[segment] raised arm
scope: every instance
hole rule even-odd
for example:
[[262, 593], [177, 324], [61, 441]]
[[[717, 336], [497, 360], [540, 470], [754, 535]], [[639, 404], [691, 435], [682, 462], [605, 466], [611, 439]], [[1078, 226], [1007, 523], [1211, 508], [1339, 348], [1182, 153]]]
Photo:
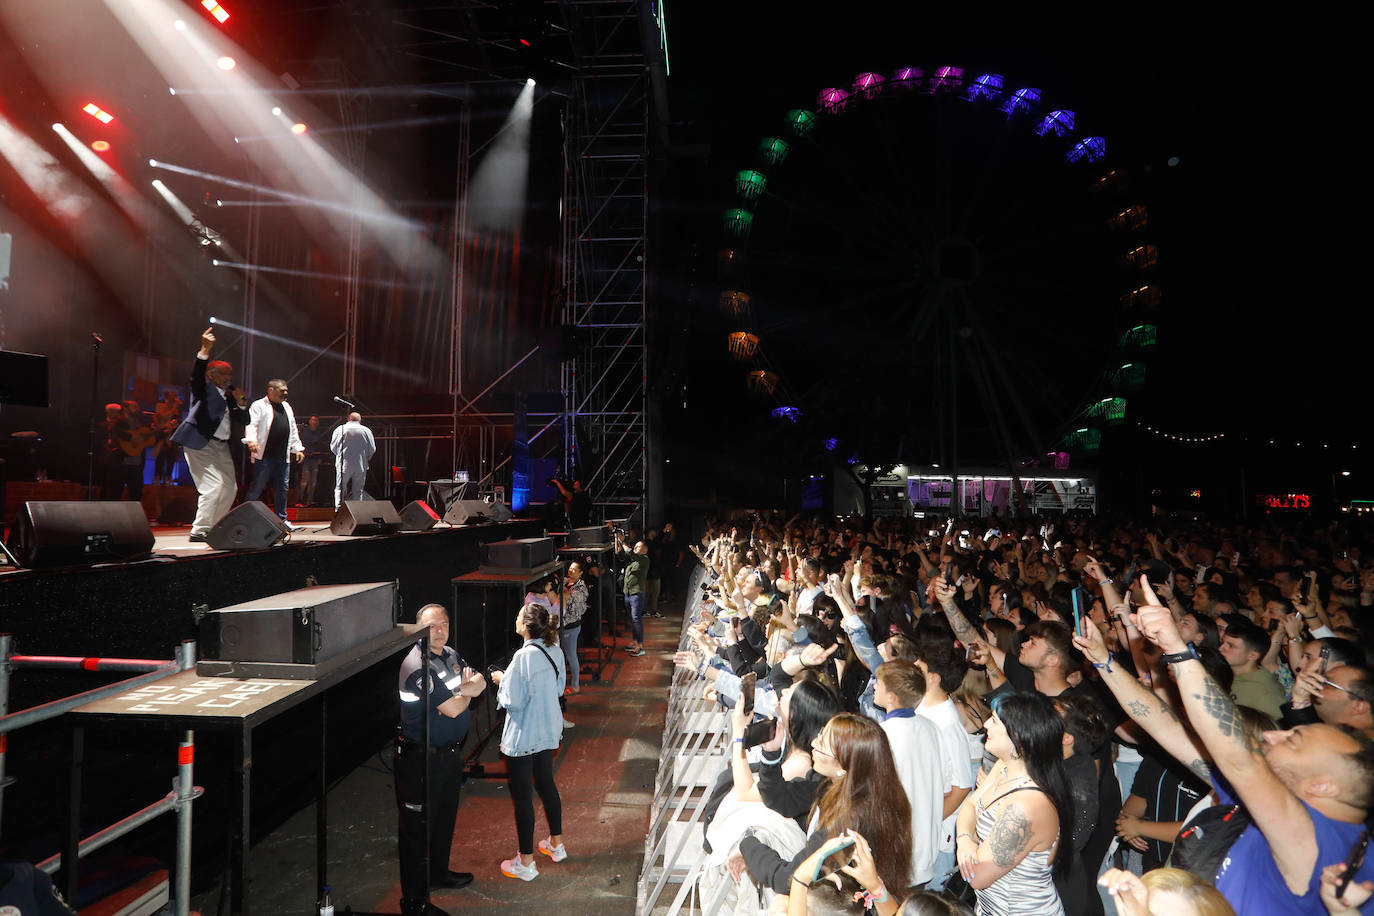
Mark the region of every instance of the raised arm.
[[1090, 618], [1083, 620], [1084, 636], [1073, 636], [1073, 642], [1098, 670], [1103, 680], [1127, 714], [1167, 752], [1203, 779], [1211, 777], [1205, 753], [1166, 701], [1142, 685], [1114, 659], [1107, 649], [1101, 633]]
[[[1191, 656], [1168, 663], [1178, 685], [1187, 719], [1212, 758], [1217, 769], [1226, 777], [1268, 841], [1273, 858], [1289, 889], [1296, 895], [1305, 893], [1316, 864], [1317, 846], [1313, 821], [1300, 800], [1282, 783], [1259, 751], [1251, 747], [1243, 733], [1242, 720], [1231, 697], [1207, 674], [1201, 662]], [[1145, 636], [1160, 646], [1166, 656], [1185, 653], [1187, 648], [1168, 609], [1159, 601], [1145, 576], [1140, 577], [1146, 604], [1138, 613], [1138, 625]]]

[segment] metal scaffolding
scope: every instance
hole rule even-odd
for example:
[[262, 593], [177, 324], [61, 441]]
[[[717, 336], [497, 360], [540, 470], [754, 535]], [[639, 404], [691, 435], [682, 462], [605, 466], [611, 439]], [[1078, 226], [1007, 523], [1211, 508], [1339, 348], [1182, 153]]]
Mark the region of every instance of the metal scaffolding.
[[572, 44], [575, 73], [565, 119], [565, 188], [563, 214], [564, 325], [569, 341], [562, 373], [564, 403], [565, 469], [581, 478], [604, 518], [624, 517], [645, 506], [650, 458], [646, 411], [648, 364], [646, 306], [650, 72], [645, 52], [646, 22], [653, 22], [646, 3], [597, 0], [560, 0], [558, 6]]

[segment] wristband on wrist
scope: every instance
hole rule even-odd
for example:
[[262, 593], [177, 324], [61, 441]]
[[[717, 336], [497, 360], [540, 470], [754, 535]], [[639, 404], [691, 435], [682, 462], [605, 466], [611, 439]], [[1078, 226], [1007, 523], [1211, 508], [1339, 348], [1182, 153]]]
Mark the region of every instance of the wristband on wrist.
[[865, 889], [862, 895], [862, 899], [867, 907], [888, 900], [889, 895], [884, 883], [880, 880], [877, 891], [869, 891]]
[[1195, 646], [1193, 643], [1187, 643], [1184, 651], [1176, 653], [1166, 653], [1161, 655], [1161, 660], [1167, 664], [1173, 664], [1200, 659]]
[[1093, 663], [1095, 668], [1100, 669], [1104, 669], [1108, 673], [1112, 673], [1111, 663], [1114, 659], [1114, 653], [1108, 651], [1107, 660], [1103, 663]]

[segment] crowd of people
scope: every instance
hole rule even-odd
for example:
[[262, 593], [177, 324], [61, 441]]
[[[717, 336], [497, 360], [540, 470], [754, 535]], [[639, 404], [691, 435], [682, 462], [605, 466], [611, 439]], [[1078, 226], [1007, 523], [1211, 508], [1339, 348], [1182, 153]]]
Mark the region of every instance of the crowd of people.
[[1339, 525], [1299, 531], [1274, 524], [1227, 526], [1190, 521], [877, 519], [873, 521], [750, 515], [710, 526], [694, 551], [706, 569], [701, 598], [690, 598], [689, 646], [674, 661], [700, 678], [706, 696], [731, 709], [730, 761], [705, 806], [703, 890], [729, 895], [737, 912], [814, 913], [1144, 914], [1357, 913], [1374, 893], [1374, 864], [1362, 861], [1374, 780], [1373, 557], [1361, 536]]

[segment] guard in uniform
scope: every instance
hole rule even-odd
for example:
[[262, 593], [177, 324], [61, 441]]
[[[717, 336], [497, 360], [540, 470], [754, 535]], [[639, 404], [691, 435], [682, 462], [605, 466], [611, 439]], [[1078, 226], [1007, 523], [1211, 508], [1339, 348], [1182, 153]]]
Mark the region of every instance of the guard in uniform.
[[[448, 866], [462, 779], [462, 762], [459, 751], [469, 728], [469, 703], [483, 692], [487, 684], [484, 676], [465, 666], [455, 650], [447, 646], [449, 623], [446, 608], [432, 603], [419, 610], [416, 622], [430, 625], [427, 663], [430, 674], [430, 693], [425, 700], [424, 670], [418, 645], [408, 654], [400, 669], [399, 682], [401, 721], [395, 755], [394, 781], [398, 812], [399, 851], [403, 916], [442, 916], [442, 912], [428, 903], [427, 888], [462, 888], [473, 881], [472, 873], [450, 871]], [[425, 875], [424, 854], [426, 839], [422, 822], [424, 807], [423, 783], [425, 756], [421, 716], [427, 712], [429, 723], [429, 875]]]

